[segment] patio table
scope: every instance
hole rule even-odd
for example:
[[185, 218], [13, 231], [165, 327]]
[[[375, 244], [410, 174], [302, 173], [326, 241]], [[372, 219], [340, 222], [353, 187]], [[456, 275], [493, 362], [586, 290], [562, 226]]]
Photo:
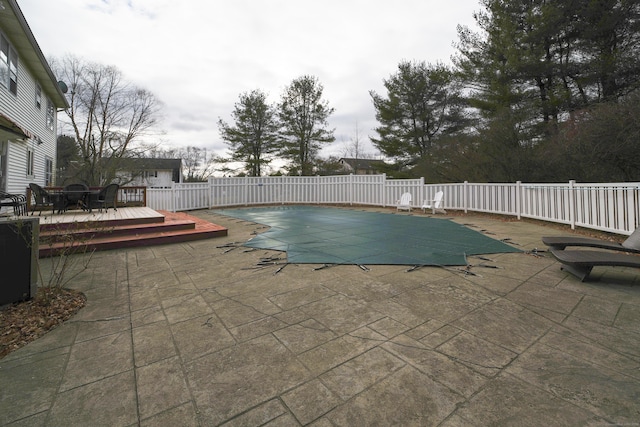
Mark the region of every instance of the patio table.
[[62, 194], [66, 197], [67, 205], [74, 204], [78, 206], [85, 211], [92, 212], [92, 204], [97, 200], [100, 190], [63, 190]]
[[89, 190], [63, 190], [62, 193], [66, 199], [67, 207], [72, 206], [77, 206], [84, 210], [88, 210], [88, 198]]

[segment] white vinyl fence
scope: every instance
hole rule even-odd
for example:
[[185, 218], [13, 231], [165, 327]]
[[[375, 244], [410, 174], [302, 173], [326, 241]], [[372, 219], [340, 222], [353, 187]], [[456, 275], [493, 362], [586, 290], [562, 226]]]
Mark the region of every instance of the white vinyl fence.
[[444, 209], [483, 212], [522, 217], [565, 224], [621, 234], [631, 234], [638, 225], [640, 214], [638, 201], [640, 188], [640, 183], [598, 183], [580, 184], [573, 181], [558, 184], [482, 183], [425, 184], [423, 179], [387, 179], [385, 175], [342, 175], [338, 176], [210, 178], [207, 183], [185, 183], [175, 184], [169, 189], [147, 189], [147, 205], [157, 210], [180, 211], [209, 208], [237, 206], [284, 204], [333, 204], [348, 205], [395, 206], [402, 193], [412, 193], [412, 206], [418, 210], [425, 200], [431, 201], [437, 191], [444, 191]]

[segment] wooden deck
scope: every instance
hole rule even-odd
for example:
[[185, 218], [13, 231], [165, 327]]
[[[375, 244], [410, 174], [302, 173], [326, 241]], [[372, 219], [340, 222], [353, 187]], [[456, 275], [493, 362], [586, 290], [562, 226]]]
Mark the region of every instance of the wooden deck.
[[41, 226], [55, 224], [81, 223], [96, 222], [124, 221], [127, 222], [139, 220], [143, 222], [153, 222], [162, 221], [166, 216], [162, 213], [154, 210], [148, 207], [130, 207], [126, 208], [120, 208], [117, 210], [112, 209], [100, 211], [96, 209], [91, 212], [76, 210], [71, 210], [61, 213], [56, 213], [52, 215], [50, 211], [42, 211], [39, 215], [35, 212], [32, 216], [39, 217]]
[[158, 211], [145, 207], [131, 207], [99, 212], [68, 211], [60, 214], [43, 213], [40, 217], [40, 257], [55, 256], [65, 252], [83, 250], [101, 250], [175, 243], [216, 237], [226, 236], [228, 229], [185, 213], [175, 213], [164, 211]]

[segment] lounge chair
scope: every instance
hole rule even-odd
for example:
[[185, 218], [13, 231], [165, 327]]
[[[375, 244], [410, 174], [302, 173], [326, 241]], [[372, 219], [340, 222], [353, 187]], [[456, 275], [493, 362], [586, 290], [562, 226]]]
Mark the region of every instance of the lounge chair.
[[634, 231], [628, 238], [621, 243], [591, 238], [572, 236], [550, 236], [541, 238], [543, 243], [553, 249], [558, 250], [563, 250], [567, 247], [588, 247], [635, 253], [640, 253], [640, 226], [634, 230]]
[[400, 200], [397, 201], [397, 210], [406, 210], [411, 211], [411, 205], [412, 197], [411, 193], [402, 193]]
[[446, 210], [443, 207], [443, 191], [438, 191], [435, 195], [433, 200], [425, 200], [421, 208], [425, 213], [427, 209], [431, 209], [433, 214], [439, 211], [446, 214]]
[[583, 281], [587, 280], [594, 266], [619, 266], [640, 268], [640, 256], [616, 252], [612, 252], [589, 250], [569, 250], [551, 249], [551, 253], [558, 261], [562, 263], [561, 269], [567, 271]]

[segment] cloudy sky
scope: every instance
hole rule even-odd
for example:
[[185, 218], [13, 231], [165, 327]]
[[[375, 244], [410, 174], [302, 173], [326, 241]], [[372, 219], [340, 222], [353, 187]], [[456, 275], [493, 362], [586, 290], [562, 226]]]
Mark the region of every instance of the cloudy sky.
[[396, 72], [399, 62], [404, 60], [449, 63], [457, 39], [456, 25], [475, 27], [472, 13], [481, 9], [478, 0], [250, 0], [17, 0], [46, 58], [59, 57], [69, 54], [119, 68], [128, 80], [153, 92], [163, 102], [162, 141], [165, 146], [177, 147], [191, 145], [223, 153], [226, 147], [220, 138], [217, 125], [218, 117], [232, 123], [230, 115], [240, 94], [255, 89], [263, 90], [274, 104], [279, 100], [284, 88], [293, 80], [304, 75], [315, 75], [324, 87], [323, 96], [336, 111], [328, 120], [337, 140], [321, 154], [344, 155], [357, 133], [366, 153], [377, 154], [368, 140], [377, 125], [369, 91], [386, 94], [382, 81]]

